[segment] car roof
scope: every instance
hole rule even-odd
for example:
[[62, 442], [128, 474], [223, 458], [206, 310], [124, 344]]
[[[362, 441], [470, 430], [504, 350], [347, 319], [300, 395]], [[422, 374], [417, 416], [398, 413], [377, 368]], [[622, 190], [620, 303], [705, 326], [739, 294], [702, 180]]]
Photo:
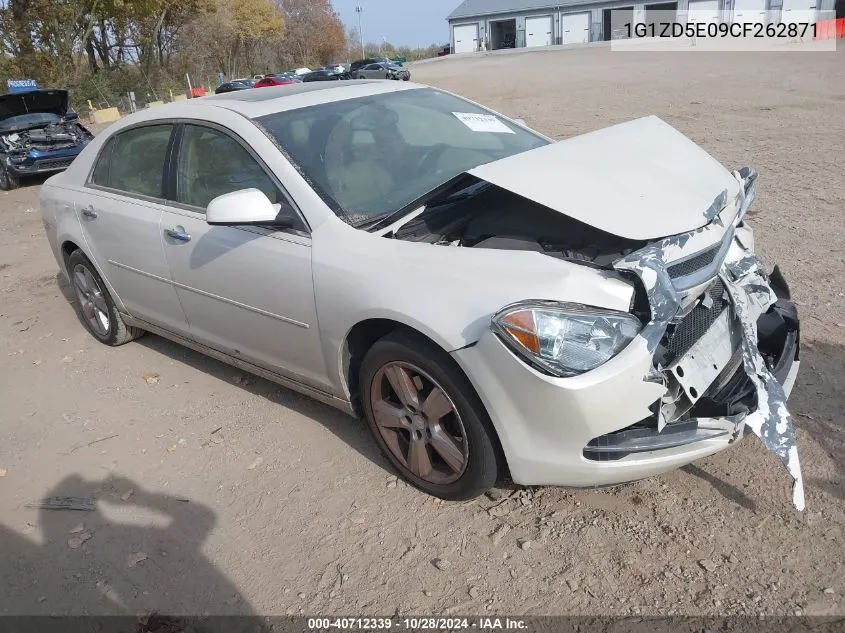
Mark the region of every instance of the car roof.
[[171, 105], [180, 105], [191, 104], [221, 107], [239, 113], [248, 118], [254, 118], [278, 112], [349, 99], [428, 87], [420, 84], [382, 80], [358, 80], [346, 82], [310, 82], [268, 87], [232, 92], [192, 99], [187, 102], [179, 102], [155, 108], [155, 118], [167, 118], [173, 115], [169, 111]]

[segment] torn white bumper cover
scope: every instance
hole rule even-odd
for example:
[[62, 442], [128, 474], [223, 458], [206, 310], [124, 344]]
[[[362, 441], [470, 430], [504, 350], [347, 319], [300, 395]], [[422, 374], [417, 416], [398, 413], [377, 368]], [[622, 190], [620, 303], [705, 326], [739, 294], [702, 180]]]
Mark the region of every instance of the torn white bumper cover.
[[[629, 255], [614, 264], [615, 269], [633, 272], [640, 278], [646, 291], [652, 318], [640, 333], [651, 352], [655, 351], [673, 319], [684, 310], [689, 297], [695, 296], [696, 292], [686, 293], [676, 288], [665, 263], [673, 261], [685, 246], [694, 241], [703, 233], [712, 230], [724, 231], [727, 253], [719, 271], [719, 276], [730, 299], [731, 316], [735, 324], [733, 330], [740, 338], [742, 365], [756, 392], [757, 407], [754, 411], [735, 414], [726, 418], [735, 424], [735, 434], [739, 434], [744, 426], [750, 428], [781, 461], [793, 479], [793, 503], [798, 510], [804, 509], [804, 491], [793, 425], [786, 404], [787, 396], [783, 386], [773, 374], [758, 347], [758, 321], [778, 300], [777, 294], [763, 271], [761, 262], [743, 242], [740, 236], [742, 221], [753, 198], [756, 172], [746, 169], [733, 174], [741, 186], [735, 200], [729, 201], [725, 190], [703, 214], [709, 224], [693, 231], [663, 239]], [[658, 432], [663, 430], [677, 398], [669, 393], [657, 414]], [[647, 381], [661, 383], [668, 388], [669, 382], [677, 379], [658, 364], [643, 379]], [[794, 379], [794, 371], [786, 384]]]

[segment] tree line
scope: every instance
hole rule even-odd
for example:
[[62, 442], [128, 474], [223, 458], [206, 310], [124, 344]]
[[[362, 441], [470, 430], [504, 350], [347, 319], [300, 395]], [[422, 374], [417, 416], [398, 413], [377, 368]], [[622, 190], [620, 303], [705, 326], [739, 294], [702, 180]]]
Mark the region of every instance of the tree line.
[[90, 99], [96, 104], [118, 100], [130, 89], [155, 100], [171, 91], [184, 92], [186, 72], [199, 85], [215, 84], [219, 71], [231, 78], [276, 71], [297, 66], [317, 66], [339, 60], [346, 55], [346, 34], [342, 23], [328, 0], [0, 0], [0, 78], [34, 78], [43, 86], [71, 88], [76, 106]]
[[[221, 71], [228, 79], [358, 59], [361, 55], [360, 38], [356, 30], [346, 31], [329, 0], [0, 0], [0, 92], [8, 79], [33, 78], [42, 86], [69, 88], [74, 109], [85, 113], [89, 100], [95, 107], [128, 106], [127, 93], [134, 92], [139, 105], [186, 91], [186, 73], [194, 84], [214, 88]], [[384, 43], [364, 45], [366, 56], [403, 57], [410, 61], [436, 55], [441, 45], [413, 49]]]

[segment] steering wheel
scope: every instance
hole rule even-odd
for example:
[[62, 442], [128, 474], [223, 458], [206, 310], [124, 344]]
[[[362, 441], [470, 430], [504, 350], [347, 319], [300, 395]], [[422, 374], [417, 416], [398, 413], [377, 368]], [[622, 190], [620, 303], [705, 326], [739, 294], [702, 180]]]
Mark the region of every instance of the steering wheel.
[[450, 149], [450, 146], [444, 143], [439, 143], [432, 146], [424, 152], [417, 162], [415, 167], [415, 171], [420, 171], [424, 172], [429, 171], [436, 171], [437, 161], [446, 150]]

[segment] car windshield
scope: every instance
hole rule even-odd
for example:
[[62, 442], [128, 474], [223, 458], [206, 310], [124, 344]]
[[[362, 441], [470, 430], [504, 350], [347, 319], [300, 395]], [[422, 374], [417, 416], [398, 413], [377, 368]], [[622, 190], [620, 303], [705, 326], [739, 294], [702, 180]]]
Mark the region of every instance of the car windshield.
[[40, 112], [42, 113], [31, 113], [13, 116], [0, 120], [0, 131], [9, 131], [24, 130], [31, 127], [43, 126], [57, 122], [59, 118], [57, 114]]
[[380, 219], [392, 216], [458, 175], [477, 166], [544, 145], [549, 141], [507, 121], [489, 111], [455, 96], [430, 88], [405, 90], [339, 101], [263, 116], [256, 121], [281, 147], [318, 194], [340, 217], [354, 226], [372, 225]]

